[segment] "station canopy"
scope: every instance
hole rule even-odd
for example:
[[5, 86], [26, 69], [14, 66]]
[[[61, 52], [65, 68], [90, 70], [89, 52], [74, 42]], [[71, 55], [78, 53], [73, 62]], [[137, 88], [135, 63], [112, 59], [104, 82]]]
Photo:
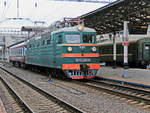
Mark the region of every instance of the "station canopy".
[[119, 31], [123, 30], [123, 22], [125, 21], [129, 21], [129, 23], [128, 25], [130, 34], [145, 34], [147, 31], [148, 26], [150, 23], [150, 0], [119, 0], [117, 1], [100, 8], [86, 14], [80, 16], [81, 19], [85, 19], [85, 26], [93, 28], [95, 28], [98, 34], [102, 34]]

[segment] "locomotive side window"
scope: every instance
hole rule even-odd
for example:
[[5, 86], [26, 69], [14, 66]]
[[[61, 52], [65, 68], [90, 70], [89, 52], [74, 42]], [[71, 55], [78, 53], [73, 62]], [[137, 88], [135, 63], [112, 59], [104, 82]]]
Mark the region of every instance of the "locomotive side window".
[[50, 39], [48, 40], [47, 41], [47, 45], [49, 45], [51, 41]]
[[48, 33], [48, 38], [46, 42], [47, 45], [50, 45], [51, 43], [52, 38], [51, 37]]
[[58, 37], [58, 44], [62, 44], [62, 40], [63, 42], [62, 37], [60, 34]]
[[29, 47], [31, 48], [32, 46], [30, 43]]
[[42, 46], [45, 45], [45, 40], [42, 40], [41, 43]]
[[36, 47], [40, 47], [41, 42], [38, 40], [37, 39], [36, 46]]
[[95, 36], [94, 35], [84, 34], [83, 35], [83, 43], [94, 43], [95, 41]]
[[81, 42], [80, 37], [80, 35], [65, 35], [66, 44], [67, 43], [80, 43]]

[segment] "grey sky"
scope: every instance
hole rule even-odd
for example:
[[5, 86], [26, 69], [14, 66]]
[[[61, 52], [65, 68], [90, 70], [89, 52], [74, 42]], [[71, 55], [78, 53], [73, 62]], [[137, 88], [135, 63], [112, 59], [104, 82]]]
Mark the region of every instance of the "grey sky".
[[[59, 19], [63, 17], [74, 17], [79, 16], [93, 10], [98, 8], [104, 5], [105, 4], [99, 3], [95, 3], [71, 2], [65, 2], [45, 0], [19, 0], [19, 17], [24, 18], [30, 18], [36, 20], [44, 20], [48, 22], [49, 23], [53, 22], [55, 20]], [[0, 18], [16, 18], [17, 16], [17, 0], [0, 0]], [[4, 6], [4, 1], [6, 1], [6, 6]], [[35, 7], [35, 3], [37, 3], [37, 7]]]

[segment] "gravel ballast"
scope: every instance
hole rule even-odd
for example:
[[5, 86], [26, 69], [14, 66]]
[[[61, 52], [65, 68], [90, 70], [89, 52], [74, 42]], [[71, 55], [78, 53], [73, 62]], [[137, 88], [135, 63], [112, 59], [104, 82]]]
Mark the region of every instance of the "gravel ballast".
[[[101, 92], [93, 90], [84, 86], [81, 86], [70, 83], [65, 83], [61, 83], [61, 87], [59, 87], [60, 85], [57, 80], [53, 80], [52, 82], [48, 82], [48, 77], [46, 76], [41, 76], [41, 74], [39, 74], [32, 72], [28, 70], [25, 70], [13, 67], [8, 67], [10, 68], [5, 67], [5, 68], [14, 73], [20, 77], [25, 79], [33, 83], [47, 91], [64, 100], [65, 101], [66, 101], [88, 113], [149, 113], [149, 111], [133, 105], [127, 103], [126, 100], [122, 101], [116, 98], [110, 97], [110, 96], [106, 94], [102, 94]], [[67, 89], [67, 85], [71, 87], [73, 87], [69, 92]], [[74, 88], [79, 90], [79, 94], [76, 90], [72, 89]], [[53, 85], [56, 81], [58, 82], [55, 84], [59, 84], [57, 85]], [[62, 85], [64, 84], [64, 86]]]

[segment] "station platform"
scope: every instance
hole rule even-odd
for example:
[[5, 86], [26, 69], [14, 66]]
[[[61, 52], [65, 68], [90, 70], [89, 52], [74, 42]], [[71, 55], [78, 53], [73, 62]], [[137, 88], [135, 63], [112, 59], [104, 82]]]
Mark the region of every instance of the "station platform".
[[150, 70], [144, 69], [133, 68], [129, 68], [127, 72], [127, 77], [123, 77], [123, 75], [124, 69], [119, 67], [118, 67], [115, 69], [111, 68], [113, 67], [107, 66], [102, 66], [100, 70], [98, 71], [97, 76], [97, 77], [101, 77], [101, 78], [106, 80], [110, 80], [122, 83], [123, 82], [127, 84], [135, 85], [145, 87], [150, 88]]
[[2, 101], [0, 97], [0, 113], [7, 113], [4, 106]]

